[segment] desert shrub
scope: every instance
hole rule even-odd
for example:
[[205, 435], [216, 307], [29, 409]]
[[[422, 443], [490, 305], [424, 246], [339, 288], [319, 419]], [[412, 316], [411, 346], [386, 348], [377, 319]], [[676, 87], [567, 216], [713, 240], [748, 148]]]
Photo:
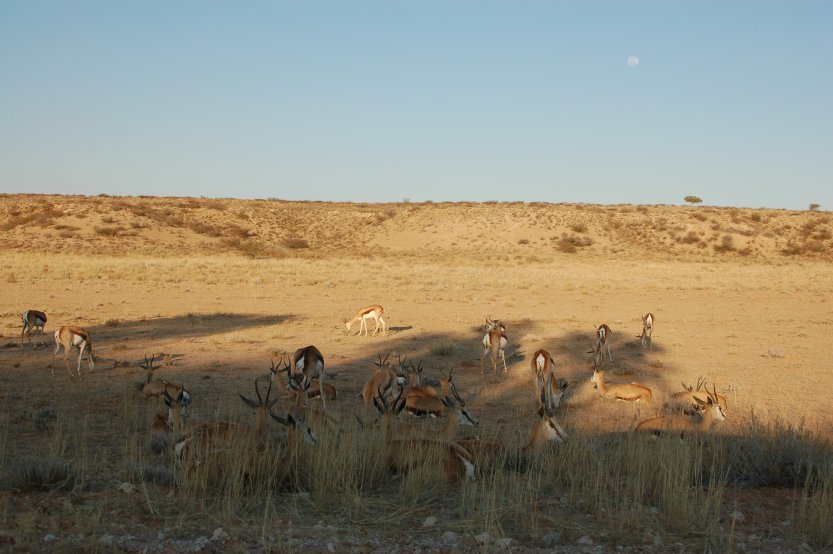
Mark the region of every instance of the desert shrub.
[[119, 235], [122, 230], [120, 227], [102, 226], [95, 226], [94, 229], [95, 234], [101, 236], [110, 237], [114, 237]]
[[310, 247], [309, 243], [306, 239], [298, 238], [287, 238], [282, 241], [285, 247], [291, 249], [306, 249]]
[[582, 223], [578, 223], [570, 226], [571, 230], [572, 230], [577, 233], [586, 233], [588, 229], [586, 224]]
[[684, 198], [684, 201], [688, 203], [693, 204], [701, 203], [702, 199], [698, 197], [693, 195], [689, 195]]
[[685, 235], [679, 241], [685, 244], [695, 244], [701, 242], [700, 236], [694, 231], [690, 231]]
[[818, 231], [812, 235], [813, 239], [821, 241], [825, 240], [829, 240], [833, 238], [833, 234], [830, 230], [825, 228]]
[[12, 487], [23, 490], [70, 490], [76, 485], [76, 476], [73, 465], [70, 461], [59, 458], [50, 458], [28, 456], [15, 459], [11, 462], [8, 473], [8, 478]]
[[523, 238], [518, 240], [518, 244], [522, 245], [526, 245], [530, 243], [531, 242], [527, 239]]
[[750, 219], [754, 222], [760, 222], [762, 219], [762, 217], [760, 213], [755, 212], [750, 215]]
[[445, 357], [449, 357], [453, 355], [454, 351], [454, 343], [447, 341], [432, 347], [431, 352], [434, 356]]
[[565, 253], [576, 253], [578, 249], [587, 247], [593, 244], [593, 240], [588, 237], [578, 237], [574, 235], [567, 235], [565, 232], [561, 237], [556, 244], [558, 250]]
[[734, 243], [734, 239], [732, 235], [723, 235], [720, 244], [716, 245], [713, 247], [716, 252], [721, 253], [731, 252], [736, 250]]
[[110, 327], [118, 327], [121, 325], [121, 321], [119, 319], [115, 318], [110, 318], [112, 319], [107, 319], [104, 324], [105, 326]]

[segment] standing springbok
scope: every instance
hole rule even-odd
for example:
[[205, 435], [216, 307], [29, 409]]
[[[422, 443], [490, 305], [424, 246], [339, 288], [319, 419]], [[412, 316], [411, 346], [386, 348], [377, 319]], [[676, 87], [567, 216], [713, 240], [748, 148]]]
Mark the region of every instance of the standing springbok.
[[[280, 395], [286, 398], [293, 399], [297, 396], [297, 392], [289, 387], [280, 375], [285, 372], [288, 380], [292, 375], [290, 362], [284, 362], [284, 358], [281, 356], [279, 363], [282, 367], [276, 367], [273, 359], [269, 369], [269, 375], [274, 382], [278, 385]], [[334, 386], [324, 382], [323, 386], [324, 394], [324, 398], [334, 401], [337, 397], [337, 392]], [[310, 381], [311, 389], [308, 395], [310, 399], [320, 398], [318, 378]]]
[[492, 364], [492, 373], [496, 375], [497, 371], [496, 363], [499, 354], [501, 358], [504, 366], [504, 373], [508, 372], [505, 359], [505, 348], [508, 343], [508, 338], [505, 331], [505, 326], [501, 321], [497, 321], [487, 318], [486, 323], [486, 329], [487, 331], [482, 340], [484, 346], [484, 350], [481, 356], [481, 376], [485, 377], [483, 366], [483, 361], [488, 354]]
[[646, 315], [642, 316], [643, 328], [642, 333], [640, 337], [640, 341], [642, 348], [646, 348], [652, 349], [652, 333], [655, 319], [652, 313], [648, 312]]
[[651, 389], [642, 385], [636, 383], [622, 384], [606, 384], [604, 378], [604, 371], [596, 368], [591, 379], [598, 391], [599, 395], [603, 398], [611, 400], [616, 400], [631, 401], [635, 402], [640, 401], [650, 401], [652, 397]]
[[609, 340], [612, 334], [610, 327], [606, 324], [602, 323], [596, 330], [597, 340], [595, 347], [590, 351], [587, 352], [593, 354], [593, 359], [594, 367], [600, 367], [603, 361], [603, 353], [606, 347], [610, 363], [612, 363], [612, 355]]
[[563, 378], [555, 379], [554, 374], [555, 362], [549, 353], [546, 350], [540, 349], [533, 354], [530, 364], [534, 376], [535, 384], [535, 399], [542, 399], [541, 392], [546, 383], [549, 375], [553, 375], [553, 379], [549, 380], [551, 384], [551, 399], [552, 407], [556, 408], [560, 407], [564, 392], [568, 386], [568, 382]]
[[384, 313], [384, 308], [380, 305], [370, 305], [360, 309], [351, 320], [343, 320], [349, 333], [352, 326], [356, 321], [360, 321], [360, 327], [357, 336], [361, 334], [363, 328], [366, 336], [368, 335], [367, 320], [374, 319], [376, 326], [374, 330], [373, 336], [375, 336], [379, 330], [381, 322], [381, 330], [383, 334], [386, 332], [386, 324], [382, 317]]
[[61, 326], [54, 334], [55, 337], [56, 347], [53, 353], [51, 365], [52, 369], [52, 374], [54, 377], [54, 358], [62, 346], [64, 349], [64, 358], [65, 366], [71, 378], [73, 373], [69, 370], [68, 361], [68, 356], [71, 347], [75, 346], [79, 348], [79, 354], [77, 367], [77, 371], [79, 378], [81, 375], [80, 365], [85, 348], [89, 349], [88, 355], [90, 372], [94, 371], [94, 354], [92, 342], [90, 334], [82, 328], [69, 326]]
[[44, 312], [30, 309], [21, 314], [23, 325], [21, 336], [21, 341], [20, 346], [23, 347], [23, 341], [24, 333], [27, 337], [30, 345], [32, 344], [31, 333], [34, 329], [36, 340], [39, 334], [40, 336], [40, 345], [44, 344], [43, 338], [44, 326], [47, 321], [47, 317]]
[[703, 410], [693, 417], [675, 414], [657, 417], [640, 422], [636, 427], [635, 431], [650, 431], [656, 434], [662, 431], [671, 431], [680, 432], [681, 437], [685, 432], [696, 431], [702, 432], [710, 429], [715, 422], [725, 420], [725, 414], [719, 402], [715, 387], [713, 391], [709, 392], [706, 401], [701, 400], [698, 396], [693, 399], [702, 406]]
[[311, 382], [313, 378], [318, 378], [319, 392], [322, 402], [322, 407], [326, 410], [326, 400], [323, 383], [324, 379], [324, 358], [320, 351], [313, 345], [310, 345], [296, 350], [293, 356], [293, 365], [292, 374], [296, 375], [302, 372]]

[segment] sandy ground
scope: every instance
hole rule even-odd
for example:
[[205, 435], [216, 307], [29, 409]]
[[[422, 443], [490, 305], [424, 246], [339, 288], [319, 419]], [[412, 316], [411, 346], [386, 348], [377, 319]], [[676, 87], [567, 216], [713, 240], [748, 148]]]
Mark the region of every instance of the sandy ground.
[[[171, 251], [153, 242], [159, 255], [130, 251], [131, 237], [120, 247], [108, 247], [97, 253], [43, 254], [16, 235], [0, 255], [0, 278], [0, 385], [10, 424], [4, 433], [7, 454], [26, 452], [25, 440], [37, 440], [38, 431], [25, 423], [15, 424], [17, 415], [49, 402], [61, 412], [110, 413], [132, 399], [132, 385], [144, 376], [137, 364], [145, 355], [164, 353], [172, 355], [158, 375], [186, 384], [195, 397], [191, 416], [199, 420], [241, 410], [235, 393], [250, 391], [255, 377], [264, 373], [273, 357], [311, 343], [325, 355], [327, 380], [339, 390], [333, 413], [349, 419], [359, 402], [355, 397], [381, 353], [423, 361], [429, 377], [451, 368], [469, 409], [481, 420], [480, 432], [488, 437], [529, 418], [535, 407], [528, 357], [538, 348], [548, 349], [556, 360], [557, 374], [571, 382], [560, 419], [571, 434], [629, 430], [641, 419], [660, 413], [665, 397], [702, 376], [728, 398], [729, 416], [717, 432], [740, 430], [752, 417], [783, 420], [833, 437], [829, 392], [833, 386], [833, 367], [828, 356], [833, 278], [829, 261], [810, 257], [744, 256], [647, 254], [641, 247], [614, 253], [622, 244], [606, 239], [585, 252], [512, 255], [523, 233], [505, 248], [476, 252], [480, 230], [471, 233], [459, 222], [426, 239], [426, 228], [415, 228], [410, 239], [404, 227], [382, 239], [366, 227], [364, 243], [340, 254], [312, 250], [278, 258], [250, 259], [234, 253]], [[60, 324], [82, 325], [92, 333], [98, 360], [95, 375], [69, 380], [59, 355], [55, 377], [49, 371], [52, 346], [20, 349], [20, 313], [29, 307], [47, 311], [46, 343]], [[608, 382], [638, 382], [654, 389], [654, 402], [637, 406], [601, 401], [589, 382], [594, 328], [603, 322], [613, 328], [613, 361], [608, 370]], [[487, 315], [504, 320], [510, 340], [506, 351], [509, 373], [482, 379], [480, 368], [482, 325]], [[382, 303], [390, 332], [374, 338], [348, 334], [342, 321], [362, 305]], [[639, 347], [640, 316], [649, 311], [657, 317], [652, 351]], [[93, 417], [87, 424], [107, 436], [108, 420]], [[395, 233], [399, 248], [378, 253], [378, 243], [390, 244]], [[438, 245], [469, 244], [459, 255]], [[523, 442], [527, 437], [506, 437], [506, 441]]]

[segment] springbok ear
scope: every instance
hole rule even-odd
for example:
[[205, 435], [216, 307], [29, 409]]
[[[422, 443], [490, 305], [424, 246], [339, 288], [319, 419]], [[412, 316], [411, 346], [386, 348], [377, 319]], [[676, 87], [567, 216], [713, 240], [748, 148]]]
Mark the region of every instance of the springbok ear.
[[276, 421], [281, 424], [285, 426], [289, 426], [289, 421], [286, 419], [282, 417], [276, 415], [271, 412], [268, 412], [269, 416]]
[[386, 412], [385, 411], [384, 407], [376, 396], [373, 396], [373, 400], [374, 406], [376, 409], [380, 414], [384, 414]]
[[566, 390], [566, 389], [569, 385], [568, 381], [564, 378], [559, 378], [557, 382], [557, 384], [558, 388], [562, 391]]
[[405, 398], [400, 398], [397, 402], [395, 406], [395, 414], [400, 414], [406, 405], [407, 403]]
[[162, 392], [165, 403], [170, 408], [174, 401], [168, 393], [167, 390], [163, 390]]
[[238, 395], [245, 404], [251, 408], [257, 408], [258, 404], [252, 400], [249, 399], [243, 396], [242, 394], [238, 393]]
[[270, 409], [276, 405], [280, 399], [280, 397], [278, 397], [274, 399], [269, 403], [268, 409]]
[[711, 404], [711, 398], [708, 399], [708, 402], [706, 402], [695, 396], [692, 398], [700, 405], [706, 406], [707, 404]]

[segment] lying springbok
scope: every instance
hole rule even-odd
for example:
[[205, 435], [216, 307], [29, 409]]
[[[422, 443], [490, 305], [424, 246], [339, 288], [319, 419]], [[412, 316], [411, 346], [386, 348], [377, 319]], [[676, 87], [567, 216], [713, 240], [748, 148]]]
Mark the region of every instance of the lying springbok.
[[636, 431], [652, 432], [658, 434], [663, 431], [669, 431], [680, 432], [681, 437], [685, 432], [702, 432], [710, 430], [714, 423], [725, 420], [725, 414], [719, 402], [715, 387], [712, 392], [708, 392], [708, 398], [704, 401], [695, 396], [695, 401], [703, 407], [702, 411], [692, 417], [676, 414], [661, 416], [642, 421], [636, 427]]
[[387, 329], [386, 324], [382, 316], [384, 313], [384, 308], [380, 305], [372, 305], [361, 308], [351, 320], [344, 320], [348, 333], [351, 331], [352, 324], [358, 321], [360, 322], [359, 333], [358, 331], [357, 336], [361, 334], [363, 328], [366, 337], [368, 332], [367, 320], [374, 319], [376, 325], [372, 336], [375, 336], [379, 331], [381, 322], [381, 331], [383, 335]]
[[530, 455], [542, 451], [547, 444], [554, 442], [563, 443], [568, 440], [568, 435], [560, 425], [554, 420], [554, 400], [552, 396], [552, 391], [555, 387], [552, 374], [549, 374], [541, 392], [539, 399], [538, 418], [534, 424], [530, 439], [526, 445], [515, 449], [507, 448], [505, 444], [489, 441], [482, 441], [477, 437], [471, 437], [458, 441], [460, 445], [470, 451], [474, 456], [476, 463], [480, 464], [488, 460], [505, 460], [511, 467], [520, 468], [524, 466]]
[[[554, 375], [555, 362], [549, 353], [546, 350], [540, 349], [533, 354], [530, 363], [531, 368], [534, 375], [535, 385], [535, 398], [540, 400], [542, 389], [546, 384], [549, 375]], [[568, 382], [564, 378], [554, 379], [548, 381], [551, 383], [551, 402], [554, 408], [560, 407], [564, 392], [568, 386]]]
[[606, 347], [610, 363], [612, 363], [612, 355], [609, 340], [612, 334], [610, 327], [608, 325], [603, 323], [596, 329], [597, 341], [593, 349], [587, 352], [593, 354], [593, 359], [594, 367], [600, 367], [603, 362], [603, 353]]
[[324, 391], [324, 358], [320, 351], [313, 345], [310, 345], [296, 350], [293, 356], [293, 362], [292, 375], [303, 373], [311, 383], [314, 378], [318, 378], [319, 392], [322, 402], [322, 407], [326, 410], [326, 397]]
[[439, 460], [441, 464], [442, 478], [448, 481], [457, 481], [462, 479], [474, 480], [476, 467], [471, 454], [457, 443], [425, 438], [395, 438], [396, 415], [404, 408], [405, 403], [400, 394], [392, 404], [388, 403], [381, 391], [373, 397], [374, 405], [382, 417], [382, 433], [383, 441], [386, 446], [386, 465], [392, 470], [409, 470], [428, 460], [435, 459]]
[[640, 343], [642, 347], [652, 349], [652, 333], [655, 320], [654, 315], [650, 312], [643, 316], [642, 315], [643, 328], [642, 333], [640, 336]]
[[154, 379], [154, 372], [162, 366], [154, 366], [155, 355], [149, 361], [145, 355], [144, 362], [139, 362], [139, 366], [147, 372], [146, 381], [141, 389], [142, 395], [145, 400], [154, 396], [161, 397], [166, 394], [171, 398], [176, 398], [181, 394], [183, 398], [186, 402], [190, 402], [190, 394], [185, 388], [183, 384], [175, 384], [163, 379]]
[[76, 346], [79, 350], [79, 354], [77, 366], [77, 373], [80, 378], [81, 374], [80, 366], [84, 350], [88, 349], [89, 368], [92, 373], [94, 369], [94, 354], [92, 342], [90, 334], [85, 330], [79, 327], [65, 326], [61, 326], [54, 334], [56, 346], [52, 356], [51, 367], [53, 377], [54, 375], [54, 358], [62, 346], [64, 350], [64, 360], [67, 371], [71, 378], [73, 377], [68, 365], [68, 357], [71, 347]]
[[505, 359], [505, 349], [508, 343], [508, 337], [505, 330], [505, 325], [500, 321], [491, 320], [491, 318], [487, 318], [486, 323], [486, 333], [482, 340], [484, 350], [481, 356], [481, 376], [485, 377], [483, 366], [483, 361], [488, 354], [491, 361], [493, 374], [497, 374], [497, 358], [499, 354], [504, 364], [504, 373], [508, 372]]
[[40, 344], [43, 345], [44, 343], [43, 335], [44, 331], [44, 327], [47, 321], [47, 317], [44, 312], [30, 309], [22, 313], [21, 316], [23, 322], [23, 326], [21, 334], [21, 341], [20, 346], [23, 347], [23, 338], [26, 334], [30, 345], [32, 345], [31, 333], [34, 329], [36, 340], [40, 335]]
[[[451, 383], [450, 392], [453, 397], [445, 396], [440, 400], [446, 411], [446, 421], [443, 427], [438, 431], [427, 429], [424, 425], [404, 424], [398, 424], [397, 433], [400, 437], [417, 437], [449, 441], [453, 441], [460, 426], [479, 426], [479, 421], [465, 408], [465, 402], [458, 393], [455, 385]], [[407, 398], [405, 407], [407, 411]]]
[[[711, 394], [705, 387], [705, 378], [699, 377], [695, 388], [682, 382], [681, 384], [685, 390], [672, 394], [673, 402], [673, 407], [681, 408], [686, 414], [691, 415], [697, 412], [704, 410], [703, 402], [706, 402]], [[716, 393], [716, 386], [714, 392], [718, 403], [725, 414], [728, 410], [728, 404], [725, 396]]]
[[652, 397], [651, 389], [642, 385], [636, 383], [622, 384], [606, 384], [604, 378], [604, 371], [596, 368], [591, 379], [598, 391], [599, 395], [603, 398], [610, 400], [619, 400], [636, 402], [639, 401], [650, 401]]
[[[280, 368], [275, 366], [274, 360], [272, 360], [269, 370], [269, 374], [272, 379], [277, 385], [281, 396], [285, 398], [292, 399], [296, 398], [298, 392], [290, 388], [280, 375], [285, 372], [288, 380], [292, 378], [291, 366], [288, 361], [284, 363], [284, 359], [282, 356], [279, 362]], [[321, 399], [319, 379], [312, 379], [310, 382], [310, 389], [308, 392], [309, 399]], [[328, 383], [323, 384], [324, 397], [328, 400], [335, 400], [337, 396], [336, 388]]]
[[[188, 406], [191, 402], [191, 396], [185, 396], [186, 392], [183, 389], [178, 391], [177, 395], [173, 397], [164, 389], [162, 393], [162, 396], [168, 409], [168, 416], [166, 422], [172, 432], [182, 432], [185, 428], [189, 416], [188, 411]], [[159, 419], [157, 414], [157, 424]]]

